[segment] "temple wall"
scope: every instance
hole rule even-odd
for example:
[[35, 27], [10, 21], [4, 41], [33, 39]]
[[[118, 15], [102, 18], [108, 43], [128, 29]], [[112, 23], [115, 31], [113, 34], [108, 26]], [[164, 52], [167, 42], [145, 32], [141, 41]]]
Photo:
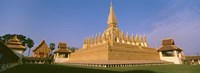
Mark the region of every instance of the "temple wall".
[[70, 56], [69, 60], [160, 60], [159, 54], [156, 49], [144, 47], [132, 45], [126, 44], [115, 43], [110, 47], [106, 45], [108, 44], [103, 44], [95, 46], [93, 46], [90, 48], [86, 49], [82, 49], [78, 50], [74, 53], [71, 53]]
[[109, 60], [160, 60], [159, 54], [155, 49], [151, 48], [137, 46], [125, 44], [121, 44], [115, 43], [113, 47], [110, 47], [109, 56]]
[[68, 60], [108, 60], [108, 51], [107, 44], [100, 44], [102, 45], [93, 46], [87, 49], [82, 49], [78, 50], [74, 53], [71, 53], [70, 55], [70, 59]]
[[165, 61], [172, 62], [175, 64], [182, 64], [182, 59], [181, 61], [182, 57], [180, 52], [179, 54], [178, 51], [174, 50], [174, 54], [176, 55], [172, 56], [164, 56], [161, 51], [159, 53], [160, 55], [160, 59]]
[[180, 58], [176, 57], [162, 57], [161, 60], [168, 61], [169, 62], [173, 62], [175, 64], [182, 64], [182, 62]]
[[69, 60], [69, 58], [55, 58], [55, 63], [63, 63]]

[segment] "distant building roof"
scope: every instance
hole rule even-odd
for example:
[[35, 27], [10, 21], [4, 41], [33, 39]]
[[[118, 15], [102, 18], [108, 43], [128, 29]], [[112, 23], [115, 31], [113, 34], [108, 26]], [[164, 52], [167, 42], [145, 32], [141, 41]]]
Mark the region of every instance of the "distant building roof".
[[200, 56], [186, 56], [184, 57], [188, 60], [200, 60]]
[[25, 46], [23, 46], [19, 39], [18, 40], [17, 35], [14, 36], [14, 37], [9, 40], [6, 44], [8, 47], [8, 48], [15, 49], [25, 50], [26, 49]]
[[61, 41], [58, 45], [58, 50], [57, 50], [53, 53], [71, 53], [71, 52], [68, 48], [67, 44], [62, 42]]
[[174, 39], [166, 39], [162, 40], [162, 45], [158, 50], [158, 51], [162, 51], [173, 50], [177, 50], [182, 51], [182, 49], [175, 46]]
[[158, 51], [162, 51], [173, 50], [178, 50], [182, 51], [183, 50], [179, 48], [174, 45], [167, 45], [165, 46], [161, 46], [158, 50]]
[[67, 49], [66, 48], [68, 47], [66, 43], [62, 42], [59, 42], [58, 47], [59, 48]]
[[47, 45], [44, 39], [33, 51], [34, 52], [39, 52], [50, 53], [51, 51]]
[[166, 39], [162, 40], [162, 45], [175, 45], [174, 40], [175, 39]]

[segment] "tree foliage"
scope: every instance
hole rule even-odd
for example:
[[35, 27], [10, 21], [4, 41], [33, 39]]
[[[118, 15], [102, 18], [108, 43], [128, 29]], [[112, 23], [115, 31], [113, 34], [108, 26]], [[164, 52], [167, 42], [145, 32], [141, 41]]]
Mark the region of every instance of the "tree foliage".
[[19, 39], [23, 46], [30, 48], [33, 47], [34, 43], [32, 39], [28, 38], [27, 37], [23, 35], [11, 34], [6, 34], [2, 36], [0, 36], [0, 40], [5, 43], [9, 41], [8, 40], [12, 38], [16, 35], [17, 35], [18, 39]]
[[49, 45], [51, 50], [53, 51], [55, 48], [55, 43], [50, 43], [50, 45]]
[[69, 47], [68, 47], [70, 51], [71, 49], [71, 52], [76, 52], [74, 51], [79, 49], [75, 47]]
[[52, 52], [55, 48], [55, 43], [50, 43], [49, 47], [51, 50], [51, 54], [52, 56]]

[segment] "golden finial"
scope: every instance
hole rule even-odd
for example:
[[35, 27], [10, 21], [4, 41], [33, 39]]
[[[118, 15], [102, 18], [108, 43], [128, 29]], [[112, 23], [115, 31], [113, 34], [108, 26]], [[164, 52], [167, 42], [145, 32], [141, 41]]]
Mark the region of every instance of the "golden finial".
[[112, 5], [112, 0], [111, 1], [110, 10], [107, 22], [109, 28], [110, 27], [117, 27], [117, 19]]

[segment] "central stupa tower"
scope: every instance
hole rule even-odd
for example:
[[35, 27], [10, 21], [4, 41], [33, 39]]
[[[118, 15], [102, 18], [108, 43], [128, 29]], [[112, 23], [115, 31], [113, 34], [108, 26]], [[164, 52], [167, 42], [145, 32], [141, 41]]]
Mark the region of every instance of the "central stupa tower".
[[89, 63], [93, 61], [99, 61], [97, 62], [106, 61], [110, 61], [108, 62], [115, 60], [117, 61], [124, 60], [130, 61], [135, 60], [160, 60], [159, 58], [159, 54], [156, 49], [152, 48], [149, 48], [147, 44], [146, 38], [147, 37], [139, 35], [141, 36], [136, 35], [135, 38], [133, 34], [130, 36], [127, 32], [126, 36], [118, 27], [118, 23], [117, 18], [114, 11], [113, 5], [111, 2], [110, 7], [110, 11], [108, 16], [107, 25], [108, 25], [106, 29], [103, 33], [99, 34], [96, 34], [96, 36], [93, 36], [85, 38], [84, 41], [83, 48], [80, 49], [75, 51], [75, 52], [70, 54], [69, 62], [74, 62], [78, 63], [86, 61]]

